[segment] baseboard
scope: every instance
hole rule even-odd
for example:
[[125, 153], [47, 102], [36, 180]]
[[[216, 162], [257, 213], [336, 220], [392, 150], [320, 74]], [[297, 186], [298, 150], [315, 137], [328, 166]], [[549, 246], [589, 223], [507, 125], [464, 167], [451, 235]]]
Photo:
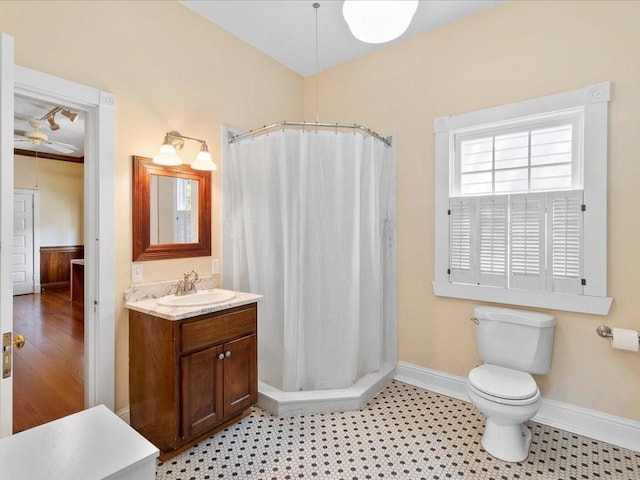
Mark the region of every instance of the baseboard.
[[49, 291], [58, 290], [69, 289], [70, 285], [70, 281], [66, 280], [68, 281], [60, 281], [54, 282], [42, 283], [40, 287], [42, 289], [39, 291]]
[[[540, 410], [533, 420], [540, 423], [635, 451], [640, 453], [640, 422], [635, 421], [570, 404], [544, 399]], [[399, 362], [397, 367], [396, 380], [468, 402], [469, 400], [466, 394], [466, 377], [461, 377], [403, 362]]]
[[130, 425], [130, 411], [129, 407], [127, 407], [122, 409], [115, 412], [118, 417], [119, 417], [128, 424]]
[[466, 379], [464, 378], [404, 362], [398, 362], [395, 379], [399, 381], [429, 390], [433, 392], [441, 394], [468, 402], [469, 398], [466, 394]]

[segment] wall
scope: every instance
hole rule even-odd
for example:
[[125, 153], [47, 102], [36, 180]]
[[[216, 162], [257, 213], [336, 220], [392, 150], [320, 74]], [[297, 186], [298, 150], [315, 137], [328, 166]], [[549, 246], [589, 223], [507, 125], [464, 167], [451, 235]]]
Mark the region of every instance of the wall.
[[[111, 92], [116, 96], [116, 206], [116, 255], [114, 259], [116, 275], [116, 410], [128, 407], [128, 314], [123, 305], [122, 293], [131, 283], [131, 244], [132, 155], [153, 156], [157, 151], [166, 131], [175, 130], [189, 136], [206, 139], [215, 161], [219, 164], [221, 123], [248, 129], [271, 122], [275, 119], [302, 117], [303, 83], [301, 77], [176, 2], [160, 1], [51, 2], [3, 1], [0, 5], [0, 31], [15, 36], [16, 63], [40, 71]], [[211, 272], [211, 257], [193, 259], [144, 262], [144, 281], [178, 279], [184, 271], [196, 268], [202, 275]], [[220, 171], [213, 173], [212, 200], [213, 212], [212, 233], [214, 258], [220, 258]], [[184, 159], [195, 158], [199, 147], [195, 144], [187, 144], [181, 154]]]
[[[400, 360], [463, 377], [478, 363], [474, 324], [469, 322], [475, 302], [435, 297], [431, 285], [434, 274], [434, 146], [433, 123], [434, 118], [565, 91], [608, 80], [612, 82], [612, 100], [610, 104], [608, 201], [609, 227], [609, 294], [615, 298], [608, 317], [556, 312], [558, 322], [551, 373], [538, 378], [544, 397], [640, 421], [640, 354], [611, 350], [610, 343], [594, 334], [597, 324], [640, 329], [640, 297], [637, 292], [640, 261], [637, 237], [640, 233], [640, 217], [637, 213], [637, 181], [640, 176], [640, 163], [635, 155], [640, 99], [640, 64], [638, 58], [640, 2], [509, 2], [475, 16], [409, 40], [366, 57], [321, 73], [318, 78], [321, 121], [359, 122], [379, 132], [397, 135], [399, 356]], [[315, 118], [315, 78], [305, 78], [305, 118]]]
[[40, 194], [40, 246], [64, 246], [83, 245], [84, 214], [83, 205], [83, 196], [84, 188], [83, 181], [84, 169], [83, 164], [70, 162], [53, 160], [18, 155], [14, 156], [14, 188], [21, 188], [39, 190]]

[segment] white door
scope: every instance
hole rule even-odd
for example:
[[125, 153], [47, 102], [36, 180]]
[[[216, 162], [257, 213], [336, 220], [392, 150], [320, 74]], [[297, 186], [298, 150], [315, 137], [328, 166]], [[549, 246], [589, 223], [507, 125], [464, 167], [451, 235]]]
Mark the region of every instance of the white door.
[[[8, 333], [11, 340], [13, 325], [12, 271], [8, 266], [13, 262], [13, 129], [14, 115], [14, 44], [13, 37], [0, 33], [0, 332], [2, 339]], [[13, 386], [12, 377], [0, 378], [0, 437], [12, 435], [13, 395]], [[9, 347], [8, 354], [12, 363], [12, 351]], [[3, 346], [3, 368], [5, 362]]]
[[25, 193], [16, 191], [14, 194], [14, 234], [13, 257], [13, 296], [18, 295], [34, 293], [34, 211], [34, 199], [32, 191]]

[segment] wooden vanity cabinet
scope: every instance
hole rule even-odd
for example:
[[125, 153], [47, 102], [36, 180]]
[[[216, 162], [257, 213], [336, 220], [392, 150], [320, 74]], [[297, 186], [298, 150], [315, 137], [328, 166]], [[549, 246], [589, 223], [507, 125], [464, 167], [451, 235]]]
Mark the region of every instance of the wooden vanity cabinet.
[[130, 377], [130, 409], [131, 425], [165, 453], [191, 445], [204, 435], [212, 433], [218, 428], [240, 418], [257, 400], [257, 303], [246, 305], [183, 320], [168, 320], [131, 310], [129, 319]]

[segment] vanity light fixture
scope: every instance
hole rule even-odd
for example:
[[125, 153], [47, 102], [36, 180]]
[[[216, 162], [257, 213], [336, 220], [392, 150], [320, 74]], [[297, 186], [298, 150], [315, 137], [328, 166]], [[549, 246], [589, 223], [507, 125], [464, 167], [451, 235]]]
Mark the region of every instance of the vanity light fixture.
[[343, 7], [343, 16], [353, 35], [362, 42], [377, 44], [391, 41], [403, 34], [409, 26], [418, 7], [418, 0], [393, 0], [389, 1], [381, 0], [345, 0]]
[[[165, 136], [164, 140], [160, 147], [159, 153], [153, 157], [153, 163], [160, 165], [167, 166], [177, 166], [183, 163], [181, 158], [177, 155], [176, 147], [173, 143], [169, 133], [168, 132]], [[182, 142], [179, 147], [182, 148]]]
[[208, 146], [204, 140], [199, 139], [182, 135], [178, 132], [172, 131], [166, 133], [158, 154], [153, 157], [153, 163], [166, 166], [177, 166], [183, 163], [182, 159], [178, 156], [177, 151], [183, 148], [185, 140], [193, 141], [200, 143], [201, 147], [194, 161], [190, 166], [196, 170], [201, 170], [210, 171], [217, 170], [216, 164], [214, 163], [208, 150]]

